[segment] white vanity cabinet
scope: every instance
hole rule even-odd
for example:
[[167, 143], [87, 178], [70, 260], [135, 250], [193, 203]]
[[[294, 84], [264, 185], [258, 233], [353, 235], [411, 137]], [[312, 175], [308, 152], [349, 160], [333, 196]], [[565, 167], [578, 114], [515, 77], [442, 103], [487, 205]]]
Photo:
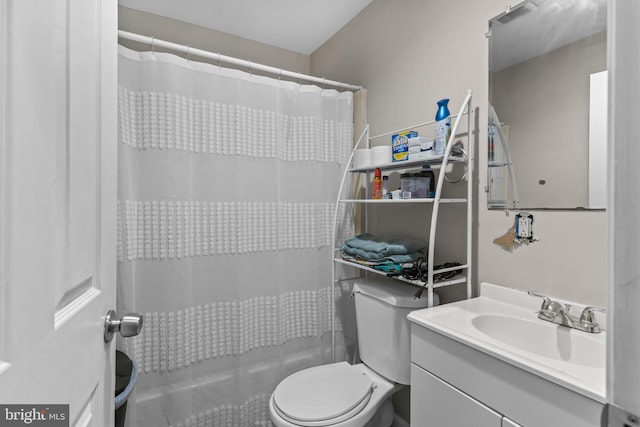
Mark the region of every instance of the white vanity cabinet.
[[603, 404], [481, 351], [423, 326], [412, 323], [411, 360], [411, 427], [457, 427], [462, 426], [485, 427], [531, 427], [550, 426], [583, 427], [600, 427], [600, 420]]

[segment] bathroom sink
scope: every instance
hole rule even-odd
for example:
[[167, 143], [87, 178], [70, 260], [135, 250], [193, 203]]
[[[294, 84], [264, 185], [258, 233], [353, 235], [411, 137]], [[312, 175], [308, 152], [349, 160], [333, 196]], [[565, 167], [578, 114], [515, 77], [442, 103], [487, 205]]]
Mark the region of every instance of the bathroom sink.
[[474, 317], [471, 322], [476, 329], [490, 337], [507, 345], [550, 359], [591, 367], [601, 367], [605, 365], [606, 349], [599, 340], [593, 338], [586, 333], [538, 319], [531, 320], [497, 314], [482, 314]]
[[[542, 302], [528, 295], [527, 291], [485, 283], [481, 283], [478, 297], [411, 312], [408, 317], [412, 324], [411, 360], [412, 364], [412, 388], [423, 414], [432, 414], [435, 419], [446, 420], [453, 419], [454, 423], [441, 422], [437, 425], [459, 425], [472, 418], [479, 425], [505, 425], [505, 419], [513, 420], [509, 425], [534, 426], [565, 426], [600, 427], [603, 408], [606, 404], [606, 317], [600, 313], [593, 319], [602, 329], [602, 333], [591, 333], [571, 328], [537, 318]], [[558, 299], [566, 313], [575, 317], [585, 309], [582, 304]], [[457, 410], [451, 415], [452, 406]], [[425, 393], [433, 393], [426, 398]]]
[[[537, 315], [540, 305], [540, 300], [527, 295], [525, 291], [482, 283], [479, 297], [412, 312], [408, 317], [415, 326], [419, 326], [465, 345], [492, 357], [600, 402], [606, 403], [606, 318], [599, 315], [598, 320], [603, 331], [597, 334], [582, 331], [539, 319]], [[573, 304], [572, 312], [579, 313], [583, 308], [578, 304]], [[561, 302], [571, 304], [571, 300]]]

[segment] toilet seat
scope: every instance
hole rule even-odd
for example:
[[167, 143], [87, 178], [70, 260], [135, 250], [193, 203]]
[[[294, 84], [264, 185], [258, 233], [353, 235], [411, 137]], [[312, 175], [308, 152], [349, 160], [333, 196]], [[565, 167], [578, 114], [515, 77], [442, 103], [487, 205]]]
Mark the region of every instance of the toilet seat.
[[375, 386], [371, 378], [363, 373], [361, 369], [357, 369], [345, 362], [315, 367], [298, 372], [288, 377], [279, 384], [273, 394], [273, 406], [278, 415], [294, 425], [309, 427], [321, 427], [336, 424], [352, 418], [364, 409], [372, 396]]

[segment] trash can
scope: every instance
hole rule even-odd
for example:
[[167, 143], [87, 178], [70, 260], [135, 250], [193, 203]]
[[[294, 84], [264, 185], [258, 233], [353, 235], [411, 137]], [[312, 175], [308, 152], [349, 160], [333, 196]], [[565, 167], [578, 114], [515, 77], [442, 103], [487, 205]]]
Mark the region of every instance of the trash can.
[[137, 372], [135, 364], [126, 354], [116, 349], [115, 389], [115, 397], [114, 401], [115, 413], [115, 427], [124, 427], [126, 414], [127, 401], [135, 385], [137, 377]]

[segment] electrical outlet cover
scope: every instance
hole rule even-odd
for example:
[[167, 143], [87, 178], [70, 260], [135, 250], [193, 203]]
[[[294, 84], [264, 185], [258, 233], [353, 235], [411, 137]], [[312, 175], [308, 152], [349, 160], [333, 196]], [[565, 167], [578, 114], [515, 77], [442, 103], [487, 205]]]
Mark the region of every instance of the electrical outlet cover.
[[516, 236], [520, 239], [531, 239], [533, 236], [533, 232], [532, 228], [533, 218], [531, 214], [523, 213], [519, 213], [521, 214], [516, 215]]

